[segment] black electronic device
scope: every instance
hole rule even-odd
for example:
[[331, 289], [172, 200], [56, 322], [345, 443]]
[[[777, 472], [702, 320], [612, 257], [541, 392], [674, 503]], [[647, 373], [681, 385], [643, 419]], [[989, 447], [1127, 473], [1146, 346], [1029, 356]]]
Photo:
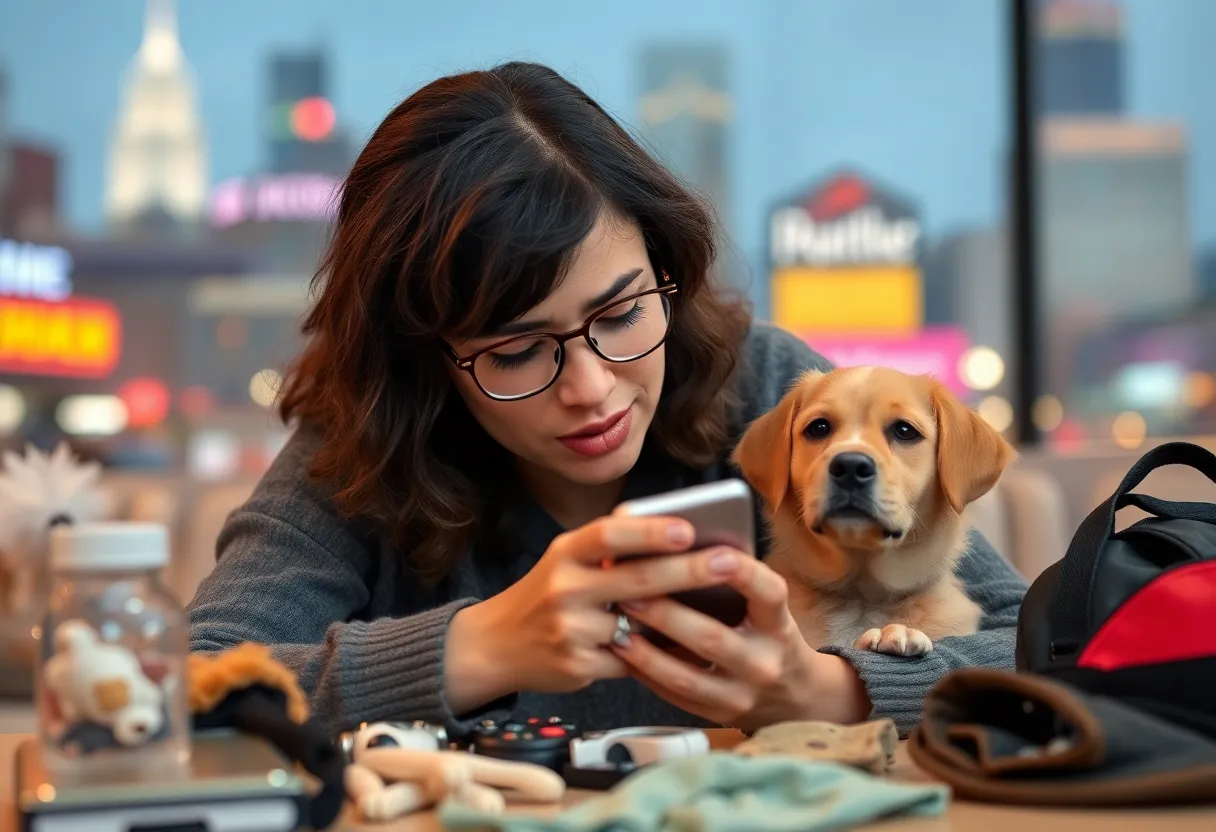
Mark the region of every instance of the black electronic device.
[[562, 774], [563, 766], [570, 760], [570, 742], [581, 737], [581, 731], [573, 724], [564, 722], [559, 716], [541, 716], [515, 717], [506, 721], [487, 720], [474, 728], [467, 747], [473, 753], [499, 759], [526, 762], [540, 765]]

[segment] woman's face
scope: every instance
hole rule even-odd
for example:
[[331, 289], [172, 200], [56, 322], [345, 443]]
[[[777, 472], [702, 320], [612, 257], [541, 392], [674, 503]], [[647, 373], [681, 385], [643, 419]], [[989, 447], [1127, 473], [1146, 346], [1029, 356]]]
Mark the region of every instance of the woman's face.
[[[625, 475], [635, 464], [658, 403], [664, 380], [664, 346], [633, 362], [609, 363], [596, 354], [583, 337], [566, 341], [564, 365], [554, 384], [537, 395], [514, 401], [497, 401], [481, 393], [470, 374], [453, 368], [455, 382], [470, 411], [489, 435], [528, 466], [549, 471], [571, 482], [587, 485], [607, 484]], [[591, 313], [629, 295], [658, 285], [638, 226], [604, 214], [578, 249], [567, 276], [547, 299], [511, 324], [509, 334], [560, 333], [579, 328]], [[548, 372], [541, 367], [552, 366], [553, 351], [536, 347], [536, 342], [523, 341], [479, 362], [478, 371], [491, 359], [490, 373]], [[641, 327], [658, 325], [659, 297], [651, 294], [645, 301], [648, 314], [639, 320], [636, 305], [630, 302], [608, 312], [612, 318], [604, 325], [605, 343], [609, 337], [635, 337]], [[505, 334], [450, 344], [458, 355], [466, 356], [502, 340]]]

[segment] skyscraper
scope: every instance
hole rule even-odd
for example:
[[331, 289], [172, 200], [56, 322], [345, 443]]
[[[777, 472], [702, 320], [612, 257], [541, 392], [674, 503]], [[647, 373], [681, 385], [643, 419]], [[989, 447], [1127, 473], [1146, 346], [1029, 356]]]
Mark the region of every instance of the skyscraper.
[[1118, 115], [1124, 109], [1123, 32], [1121, 8], [1109, 0], [1054, 0], [1043, 4], [1041, 12], [1038, 43], [1041, 80], [1036, 90], [1042, 115]]
[[107, 219], [115, 229], [189, 227], [199, 222], [204, 214], [208, 178], [206, 152], [192, 74], [178, 42], [174, 0], [147, 0], [144, 37], [125, 79], [118, 120], [111, 144], [109, 174], [105, 199]]
[[729, 63], [726, 46], [715, 42], [657, 42], [644, 47], [640, 61], [641, 88], [639, 100], [640, 118], [647, 137], [666, 163], [686, 181], [711, 201], [723, 226], [729, 228], [731, 220], [727, 146], [733, 110], [728, 81]]
[[10, 154], [6, 115], [6, 98], [7, 94], [5, 74], [0, 70], [0, 200], [7, 193], [11, 167]]
[[318, 50], [291, 53], [283, 52], [272, 54], [268, 62], [268, 98], [265, 124], [269, 155], [267, 168], [270, 173], [324, 173], [341, 175], [345, 173], [353, 161], [350, 145], [340, 125], [329, 87], [329, 69], [327, 57]]

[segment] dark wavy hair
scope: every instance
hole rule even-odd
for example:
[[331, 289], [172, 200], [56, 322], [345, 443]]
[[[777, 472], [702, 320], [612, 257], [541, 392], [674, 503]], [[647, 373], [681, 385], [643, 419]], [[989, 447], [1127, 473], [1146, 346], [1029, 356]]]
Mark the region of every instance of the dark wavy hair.
[[680, 288], [666, 348], [666, 379], [648, 441], [677, 462], [701, 467], [726, 454], [736, 360], [751, 317], [745, 303], [714, 285], [715, 227], [711, 210], [579, 88], [545, 66], [517, 62], [437, 79], [410, 95], [383, 120], [363, 149], [343, 185], [333, 236], [314, 280], [315, 303], [303, 325], [307, 345], [287, 374], [280, 400], [281, 416], [322, 434], [309, 476], [328, 485], [341, 514], [369, 519], [411, 558], [414, 570], [429, 581], [441, 579], [461, 560], [493, 506], [489, 473], [504, 465], [506, 452], [479, 428], [455, 391], [440, 340], [475, 337], [524, 314], [552, 292], [602, 212], [637, 222], [655, 270], [666, 270]]

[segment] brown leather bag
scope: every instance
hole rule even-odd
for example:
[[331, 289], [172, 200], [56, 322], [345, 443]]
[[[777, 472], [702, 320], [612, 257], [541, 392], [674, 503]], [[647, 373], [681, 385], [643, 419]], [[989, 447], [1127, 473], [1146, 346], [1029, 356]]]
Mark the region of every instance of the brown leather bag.
[[951, 786], [956, 796], [979, 801], [1035, 805], [1082, 806], [1117, 806], [1216, 803], [1216, 739], [1110, 698], [1088, 693], [1047, 677], [970, 667], [953, 672], [939, 682], [926, 699], [923, 719], [909, 737], [908, 752], [920, 769]]

